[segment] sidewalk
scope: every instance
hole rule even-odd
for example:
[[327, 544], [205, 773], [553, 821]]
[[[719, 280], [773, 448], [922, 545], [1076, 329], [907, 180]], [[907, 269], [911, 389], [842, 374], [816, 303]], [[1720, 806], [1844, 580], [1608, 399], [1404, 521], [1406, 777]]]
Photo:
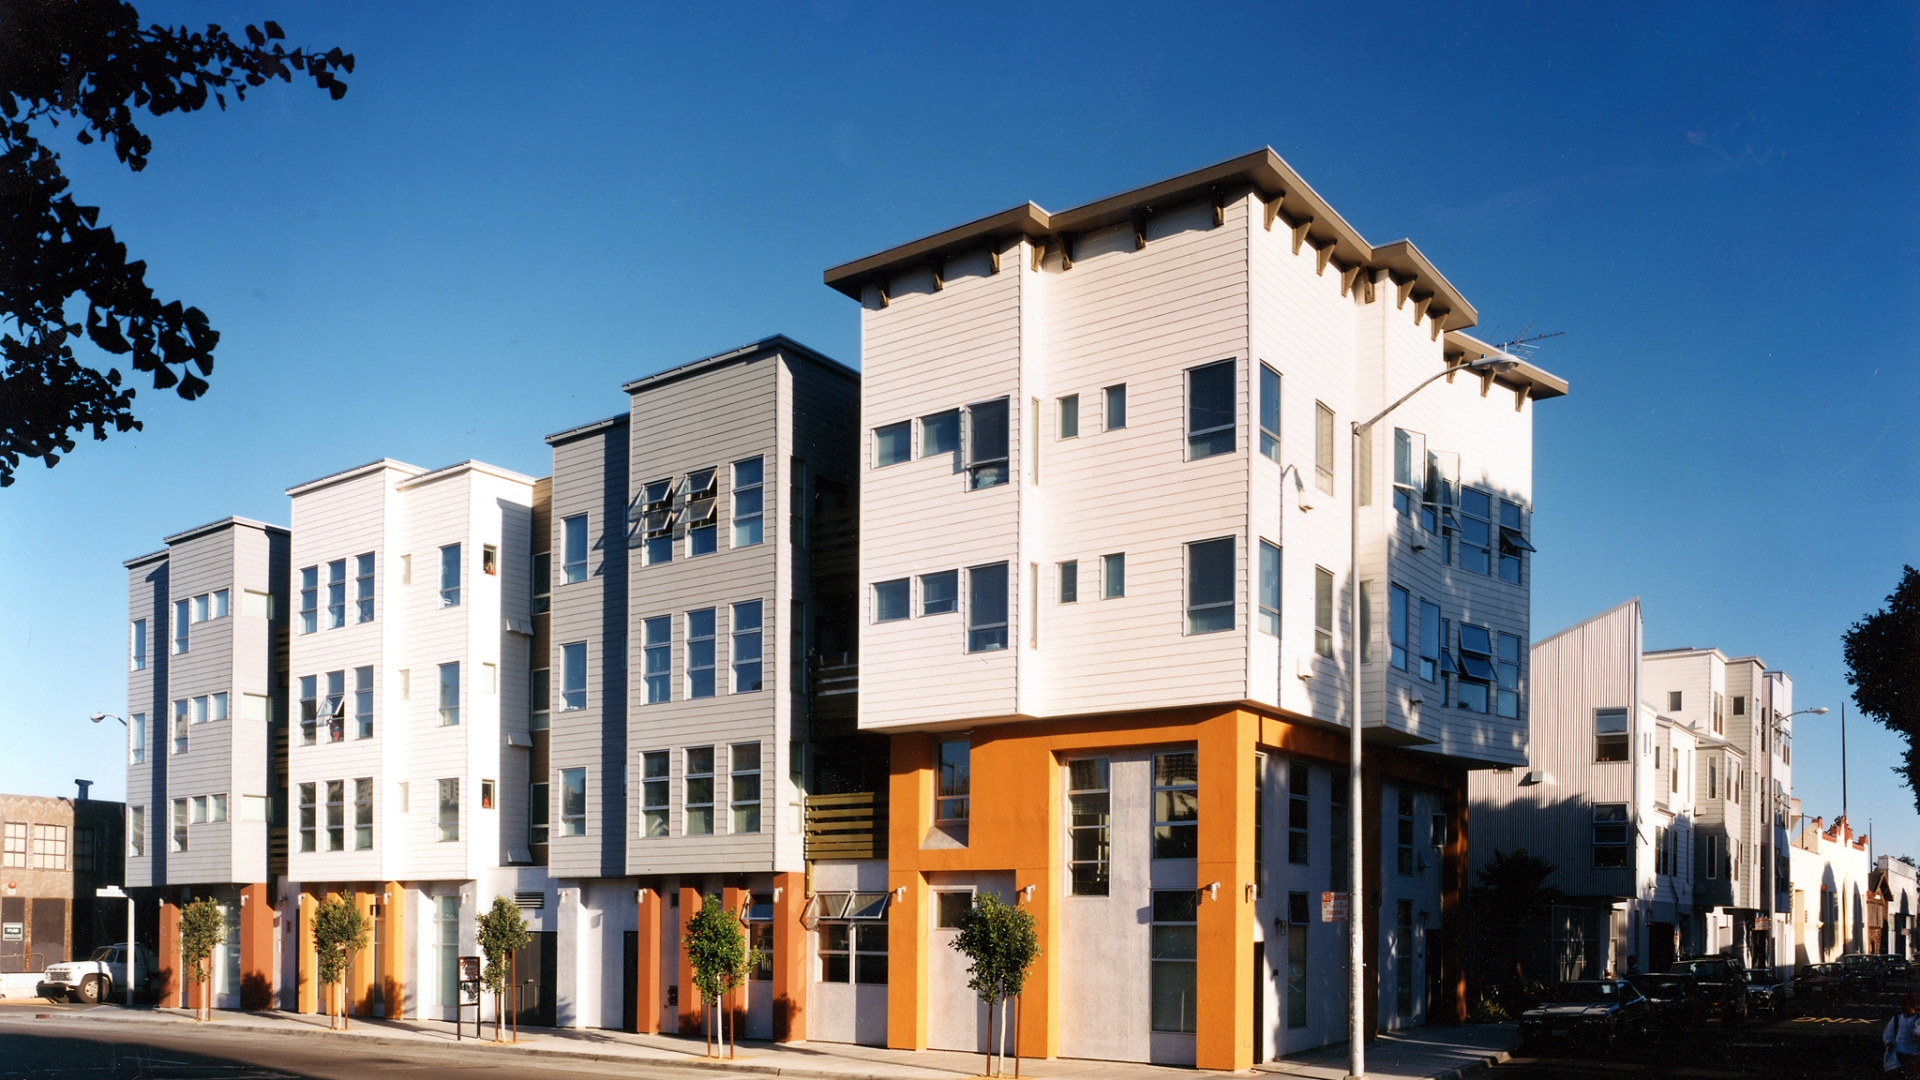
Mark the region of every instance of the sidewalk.
[[[735, 1059], [708, 1060], [704, 1040], [593, 1029], [522, 1028], [518, 1044], [492, 1045], [492, 1023], [484, 1024], [482, 1039], [474, 1040], [470, 1022], [462, 1045], [504, 1054], [550, 1054], [578, 1059], [693, 1072], [781, 1076], [827, 1080], [960, 1080], [981, 1075], [985, 1055], [950, 1051], [905, 1051], [831, 1043], [779, 1044], [742, 1041]], [[1501, 1059], [1516, 1035], [1511, 1028], [1491, 1026], [1433, 1028], [1412, 1036], [1385, 1034], [1368, 1045], [1368, 1076], [1388, 1080], [1455, 1077]], [[408, 1045], [450, 1045], [457, 1042], [453, 1025], [443, 1021], [355, 1018], [350, 1030], [329, 1032], [326, 1016], [275, 1012], [243, 1013], [216, 1011], [208, 1027], [214, 1031], [312, 1035]], [[1223, 1074], [1129, 1062], [1030, 1058], [1020, 1061], [1021, 1076], [1044, 1080], [1181, 1080]], [[192, 1014], [185, 1010], [125, 1009], [106, 1006], [53, 1014], [51, 1022], [193, 1026]], [[1344, 1044], [1258, 1066], [1263, 1073], [1337, 1080], [1346, 1074]]]

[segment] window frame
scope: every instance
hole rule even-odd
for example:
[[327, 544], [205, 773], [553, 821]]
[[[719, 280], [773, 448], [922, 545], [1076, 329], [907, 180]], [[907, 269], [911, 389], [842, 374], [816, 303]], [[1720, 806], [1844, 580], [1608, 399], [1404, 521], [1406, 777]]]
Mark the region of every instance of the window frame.
[[[716, 804], [716, 787], [717, 781], [715, 745], [684, 748], [682, 752], [682, 836], [717, 835]], [[704, 771], [695, 771], [696, 755], [704, 754]], [[705, 828], [694, 827], [703, 810]], [[704, 782], [703, 794], [697, 795], [698, 786]]]
[[1332, 495], [1335, 489], [1335, 471], [1337, 464], [1336, 412], [1322, 402], [1316, 400], [1315, 457], [1315, 485], [1323, 494]]
[[[948, 829], [964, 829], [970, 820], [970, 737], [936, 740], [934, 762], [934, 822], [936, 827]], [[950, 748], [958, 751], [950, 754]]]
[[[1111, 758], [1102, 756], [1071, 758], [1064, 762], [1067, 834], [1067, 892], [1075, 896], [1106, 896], [1110, 894], [1112, 853]], [[1081, 839], [1084, 835], [1089, 838], [1086, 845], [1093, 853], [1085, 855]], [[1097, 787], [1082, 781], [1097, 781]]]
[[[918, 617], [927, 617], [948, 614], [956, 614], [960, 611], [959, 572], [956, 568], [918, 575]], [[939, 597], [940, 588], [929, 588], [930, 584], [945, 587], [945, 598]], [[939, 604], [947, 605], [935, 608]]]
[[[1185, 633], [1190, 636], [1234, 631], [1237, 627], [1238, 571], [1237, 537], [1229, 535], [1186, 543]], [[1203, 564], [1203, 560], [1217, 559], [1221, 550], [1225, 550], [1225, 598], [1218, 594], [1220, 565]], [[1218, 623], [1222, 613], [1225, 617], [1224, 626]]]
[[764, 634], [765, 614], [763, 600], [756, 599], [733, 603], [730, 608], [729, 633], [731, 685], [730, 694], [759, 693], [765, 686], [765, 665]]
[[590, 518], [587, 512], [564, 517], [561, 522], [562, 546], [562, 585], [587, 581], [591, 547], [590, 540]]
[[1062, 604], [1077, 604], [1078, 586], [1078, 559], [1060, 561], [1057, 565], [1056, 579], [1057, 587], [1056, 602]]
[[[1152, 814], [1151, 859], [1185, 860], [1198, 858], [1199, 793], [1198, 750], [1176, 750], [1153, 754], [1152, 773]], [[1163, 762], [1175, 762], [1181, 759], [1191, 759], [1191, 774], [1177, 773], [1163, 766]]]
[[562, 672], [561, 685], [561, 712], [583, 711], [588, 708], [588, 668], [587, 641], [563, 643], [559, 648]]
[[[1592, 710], [1594, 763], [1625, 763], [1630, 761], [1630, 713], [1627, 707], [1597, 707]], [[1617, 731], [1612, 727], [1617, 721], [1618, 727]]]
[[1127, 426], [1127, 383], [1122, 383], [1103, 387], [1103, 431], [1124, 430]]
[[531, 590], [530, 599], [531, 615], [549, 614], [551, 607], [552, 575], [552, 553], [548, 551], [532, 553], [531, 560]]
[[[1187, 461], [1191, 462], [1236, 453], [1238, 448], [1238, 371], [1237, 358], [1229, 358], [1189, 367], [1185, 372]], [[1202, 388], [1208, 393], [1218, 392], [1215, 386], [1196, 387], [1196, 380], [1204, 376], [1209, 379], [1223, 368], [1226, 374], [1229, 393], [1226, 403], [1227, 422], [1203, 425], [1202, 411], [1217, 413], [1219, 402], [1201, 402], [1198, 395]]]
[[1280, 546], [1262, 538], [1259, 542], [1258, 592], [1257, 603], [1259, 627], [1262, 632], [1278, 638], [1282, 633], [1282, 592], [1283, 552]]
[[440, 547], [440, 609], [460, 606], [462, 599], [463, 565], [463, 544], [457, 543]]
[[560, 834], [564, 836], [587, 836], [587, 769], [583, 766], [559, 769], [560, 803]]
[[1280, 458], [1282, 377], [1273, 367], [1263, 362], [1258, 365], [1259, 377], [1259, 410], [1256, 424], [1259, 434], [1259, 453], [1278, 464]]
[[437, 798], [436, 810], [437, 842], [452, 843], [460, 841], [461, 811], [459, 777], [437, 779]]
[[[731, 462], [729, 467], [730, 485], [730, 549], [738, 549], [759, 545], [765, 541], [765, 518], [767, 506], [766, 459], [764, 455], [754, 455]], [[742, 467], [750, 464], [759, 471], [757, 477], [750, 483], [742, 483]], [[758, 505], [750, 510], [744, 509], [743, 500], [758, 499]]]
[[643, 704], [660, 704], [672, 701], [672, 615], [645, 618], [642, 623], [642, 676], [644, 692]]
[[301, 626], [300, 634], [312, 634], [318, 631], [318, 565], [303, 568], [299, 571], [300, 583], [299, 591], [300, 603], [299, 613]]
[[1334, 656], [1335, 582], [1333, 574], [1325, 568], [1315, 565], [1315, 655], [1331, 660]]
[[1619, 869], [1631, 866], [1631, 820], [1627, 803], [1594, 803], [1592, 807], [1591, 835], [1592, 867], [1596, 869]]
[[1058, 422], [1057, 439], [1062, 440], [1075, 439], [1079, 437], [1079, 395], [1075, 393], [1061, 396], [1057, 400], [1057, 412]]
[[1101, 600], [1117, 599], [1126, 597], [1126, 552], [1104, 554], [1101, 558]]
[[642, 794], [641, 815], [642, 838], [658, 838], [671, 836], [671, 772], [672, 754], [670, 750], [642, 751], [640, 764]]
[[[1012, 477], [1011, 458], [1011, 397], [1002, 397], [970, 404], [965, 407], [962, 440], [965, 470], [968, 477], [968, 490], [981, 490], [1010, 485]], [[992, 424], [997, 424], [999, 430], [997, 446], [990, 435]], [[1000, 412], [997, 419], [992, 418], [996, 409]]]
[[[917, 442], [918, 456], [924, 458], [948, 454], [962, 453], [962, 409], [954, 408], [920, 416], [918, 422], [919, 430]], [[950, 446], [935, 440], [950, 440]]]
[[[967, 568], [967, 629], [966, 652], [971, 653], [1010, 651], [1012, 606], [1009, 594], [1012, 584], [1009, 564], [1005, 561]], [[999, 589], [991, 588], [997, 574]], [[998, 620], [993, 619], [997, 607]]]
[[[873, 468], [877, 470], [913, 461], [914, 425], [912, 418], [873, 427], [874, 448]], [[889, 448], [897, 451], [898, 456], [890, 457]], [[897, 440], [899, 445], [895, 446], [889, 440]]]
[[[1197, 954], [1199, 889], [1153, 889], [1150, 903], [1150, 1030], [1155, 1033], [1193, 1035], [1197, 1030]], [[1179, 1014], [1170, 1021], [1164, 1016], [1163, 1007], [1171, 1002]]]
[[[729, 833], [735, 835], [761, 833], [762, 817], [762, 784], [764, 749], [760, 741], [732, 743], [728, 748], [728, 800], [730, 812]], [[743, 767], [743, 752], [751, 748], [751, 768]], [[751, 795], [745, 794], [750, 787]]]
[[[460, 698], [462, 690], [461, 661], [438, 664], [438, 711], [439, 727], [459, 726], [461, 722]], [[448, 705], [450, 689], [452, 704]]]
[[689, 610], [685, 615], [686, 633], [686, 700], [717, 697], [717, 607]]

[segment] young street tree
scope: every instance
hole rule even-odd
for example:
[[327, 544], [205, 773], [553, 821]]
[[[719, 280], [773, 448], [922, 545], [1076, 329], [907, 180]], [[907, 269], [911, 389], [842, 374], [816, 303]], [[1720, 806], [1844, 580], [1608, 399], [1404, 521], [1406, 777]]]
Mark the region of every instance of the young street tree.
[[1004, 1066], [1006, 1030], [1003, 1002], [1021, 994], [1028, 971], [1040, 952], [1033, 917], [1027, 911], [1005, 904], [993, 893], [976, 893], [974, 905], [959, 919], [959, 933], [950, 945], [970, 961], [968, 985], [988, 1008], [988, 1074], [1001, 1075], [994, 1071], [994, 1016], [997, 1006], [1001, 1014], [1002, 1041], [998, 1048], [1002, 1070]]
[[[745, 981], [753, 958], [747, 948], [745, 930], [737, 915], [726, 911], [719, 897], [708, 895], [703, 898], [702, 906], [688, 925], [685, 946], [695, 986], [700, 995], [705, 1016], [713, 1016], [718, 1003]], [[702, 1026], [708, 1034], [708, 1055], [713, 1056], [713, 1023], [703, 1022]], [[721, 1009], [717, 1011], [723, 1023], [725, 1010]], [[724, 1027], [721, 1032], [724, 1041], [727, 1033]]]
[[[193, 401], [207, 390], [219, 335], [199, 308], [159, 299], [145, 281], [146, 263], [129, 257], [110, 226], [99, 226], [98, 208], [76, 205], [60, 166], [60, 156], [37, 138], [67, 119], [78, 143], [109, 142], [119, 160], [136, 173], [146, 166], [152, 142], [134, 123], [137, 108], [156, 116], [199, 110], [211, 100], [224, 110], [229, 91], [237, 102], [272, 78], [290, 82], [299, 71], [338, 101], [347, 90], [337, 73], [353, 71], [354, 58], [338, 50], [285, 49], [277, 23], [246, 27], [244, 45], [215, 25], [202, 32], [140, 24], [137, 9], [119, 0], [0, 0], [0, 487], [11, 485], [22, 458], [40, 458], [50, 468], [76, 447], [70, 434], [91, 428], [94, 439], [143, 427], [131, 409], [136, 392], [113, 366], [103, 372], [74, 352], [82, 334], [107, 355], [126, 356], [134, 372], [149, 373], [154, 387]], [[67, 322], [69, 300], [85, 297], [84, 324]]]
[[210, 898], [202, 898], [189, 904], [182, 910], [179, 927], [182, 957], [188, 981], [196, 986], [195, 1020], [210, 1020], [210, 961], [213, 950], [226, 938], [227, 930], [224, 914], [217, 903]]
[[351, 1025], [345, 1014], [344, 976], [352, 957], [368, 946], [370, 935], [368, 920], [361, 913], [352, 892], [333, 894], [323, 900], [316, 912], [313, 930], [316, 956], [316, 974], [325, 994], [331, 1029], [337, 1016], [347, 1028]]
[[1920, 572], [1907, 565], [1894, 592], [1887, 597], [1887, 606], [1855, 623], [1843, 638], [1848, 683], [1854, 687], [1853, 699], [1859, 710], [1907, 740], [1902, 763], [1892, 769], [1905, 779], [1920, 809]]
[[515, 903], [504, 896], [496, 895], [491, 908], [477, 917], [477, 932], [478, 942], [484, 961], [482, 984], [495, 998], [496, 1027], [495, 1042], [501, 1041], [501, 1018], [503, 1014], [503, 1002], [509, 986], [509, 967], [513, 954], [528, 945], [531, 939], [526, 920]]

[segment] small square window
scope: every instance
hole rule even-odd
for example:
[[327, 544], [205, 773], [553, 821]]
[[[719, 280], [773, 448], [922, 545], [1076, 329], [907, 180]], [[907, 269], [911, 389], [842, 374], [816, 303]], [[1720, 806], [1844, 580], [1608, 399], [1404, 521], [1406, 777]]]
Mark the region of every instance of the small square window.
[[912, 431], [912, 421], [903, 421], [875, 429], [875, 467], [884, 467], [908, 461], [911, 457]]
[[958, 573], [956, 569], [920, 576], [921, 615], [951, 613], [958, 610]]
[[873, 586], [874, 596], [874, 622], [882, 622], [904, 620], [910, 616], [910, 579], [903, 578], [877, 583]]
[[960, 449], [960, 410], [948, 410], [920, 418], [921, 436], [920, 453], [922, 457], [954, 453]]

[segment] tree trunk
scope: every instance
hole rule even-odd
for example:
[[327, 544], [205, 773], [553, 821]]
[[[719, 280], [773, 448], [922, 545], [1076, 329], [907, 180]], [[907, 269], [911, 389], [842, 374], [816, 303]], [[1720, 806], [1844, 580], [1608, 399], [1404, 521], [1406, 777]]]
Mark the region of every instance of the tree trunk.
[[713, 1042], [710, 1010], [703, 1008], [704, 1013], [702, 1026], [706, 1041], [707, 1055], [710, 1059], [713, 1055]]
[[993, 1076], [993, 1057], [994, 1005], [989, 1001], [987, 1019], [987, 1042], [985, 1075]]

